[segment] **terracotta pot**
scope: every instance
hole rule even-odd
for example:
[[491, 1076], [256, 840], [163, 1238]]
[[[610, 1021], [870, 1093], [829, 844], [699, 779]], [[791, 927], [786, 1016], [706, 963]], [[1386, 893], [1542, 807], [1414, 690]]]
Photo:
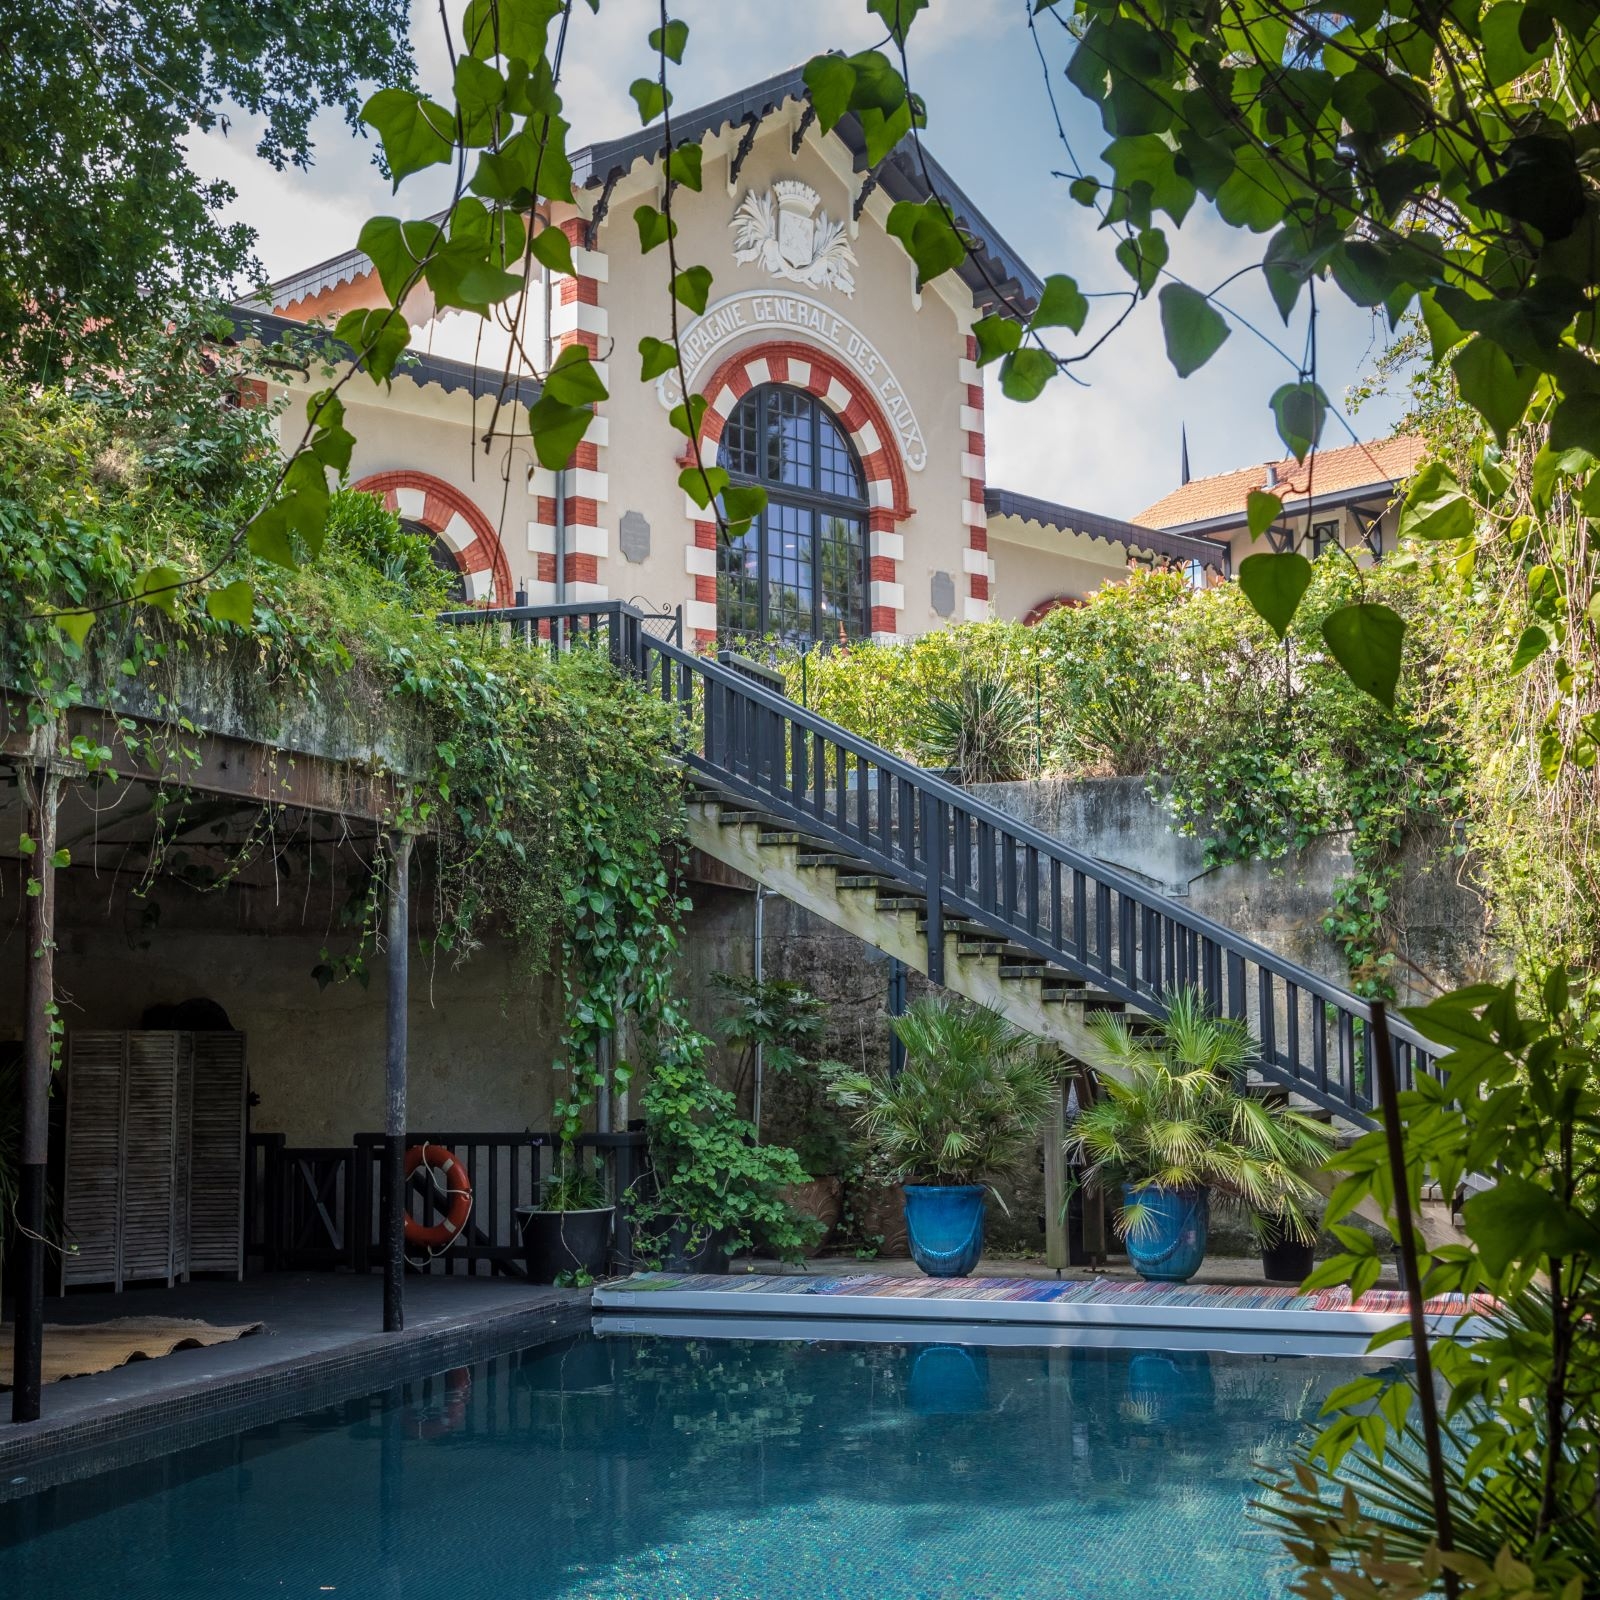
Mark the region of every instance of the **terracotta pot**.
[[786, 1203], [801, 1214], [819, 1219], [825, 1230], [818, 1243], [806, 1252], [808, 1257], [821, 1254], [841, 1220], [843, 1205], [843, 1184], [841, 1178], [834, 1176], [813, 1179], [803, 1184], [785, 1185], [780, 1192]]
[[909, 1250], [904, 1204], [904, 1190], [902, 1185], [875, 1185], [862, 1187], [854, 1192], [854, 1210], [860, 1232], [865, 1240], [881, 1235], [882, 1242], [877, 1253], [886, 1258], [907, 1257]]

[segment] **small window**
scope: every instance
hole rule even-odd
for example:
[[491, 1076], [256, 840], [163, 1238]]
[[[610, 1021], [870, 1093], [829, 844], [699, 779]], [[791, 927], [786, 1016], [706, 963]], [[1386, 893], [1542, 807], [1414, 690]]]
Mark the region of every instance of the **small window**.
[[1340, 544], [1339, 525], [1337, 521], [1325, 521], [1313, 525], [1311, 533], [1311, 559], [1316, 559], [1328, 551], [1338, 548]]

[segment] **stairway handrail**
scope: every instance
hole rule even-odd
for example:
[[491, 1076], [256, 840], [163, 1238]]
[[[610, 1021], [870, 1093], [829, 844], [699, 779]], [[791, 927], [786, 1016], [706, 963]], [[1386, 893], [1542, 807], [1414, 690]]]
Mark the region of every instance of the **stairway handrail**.
[[[647, 653], [657, 654], [869, 763], [952, 809], [957, 809], [1014, 841], [1159, 914], [1198, 937], [1368, 1025], [1373, 1014], [1369, 1002], [1265, 946], [1155, 890], [1119, 868], [1091, 857], [994, 807], [966, 789], [919, 766], [705, 656], [670, 643], [640, 626], [632, 630], [632, 651], [621, 637], [611, 640], [613, 659], [632, 657], [632, 666], [648, 679]], [[440, 621], [530, 623], [581, 616], [645, 622], [645, 614], [619, 600], [543, 606], [532, 605], [441, 614]], [[1431, 1061], [1443, 1052], [1399, 1016], [1389, 1014], [1390, 1035]]]

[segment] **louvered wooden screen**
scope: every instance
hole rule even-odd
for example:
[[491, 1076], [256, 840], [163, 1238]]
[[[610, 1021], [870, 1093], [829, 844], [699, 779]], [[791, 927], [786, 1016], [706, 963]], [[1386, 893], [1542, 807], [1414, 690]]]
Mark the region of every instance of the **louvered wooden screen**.
[[62, 1262], [62, 1286], [162, 1280], [169, 1284], [196, 1271], [242, 1272], [245, 1089], [243, 1035], [229, 1033], [83, 1031], [69, 1035], [67, 1047], [66, 1153], [63, 1206], [66, 1246]]
[[121, 1288], [121, 1244], [123, 1129], [127, 1035], [122, 1032], [73, 1032], [67, 1039], [65, 1178], [63, 1200], [64, 1251], [62, 1258], [62, 1285], [109, 1283]]
[[194, 1036], [194, 1054], [189, 1212], [188, 1267], [191, 1272], [226, 1272], [242, 1278], [244, 1262], [244, 1180], [247, 1135], [245, 1038], [242, 1033], [198, 1033]]

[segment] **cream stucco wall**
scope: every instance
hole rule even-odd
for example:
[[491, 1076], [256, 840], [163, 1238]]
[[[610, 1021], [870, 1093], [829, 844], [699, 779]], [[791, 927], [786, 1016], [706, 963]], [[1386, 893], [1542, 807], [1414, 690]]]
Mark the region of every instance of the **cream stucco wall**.
[[1128, 574], [1127, 552], [1122, 546], [1012, 517], [993, 517], [988, 524], [991, 566], [991, 592], [995, 616], [1010, 620], [1022, 620], [1039, 603], [1058, 597], [1085, 598], [1106, 584], [1122, 581]]
[[[905, 540], [897, 578], [906, 591], [898, 632], [920, 633], [943, 622], [931, 605], [933, 572], [951, 573], [959, 597], [967, 592], [963, 563], [968, 531], [962, 521], [965, 390], [961, 372], [968, 323], [931, 287], [917, 301], [909, 261], [881, 225], [888, 208], [879, 196], [869, 203], [852, 244], [858, 260], [854, 296], [775, 278], [758, 264], [736, 264], [729, 224], [737, 204], [750, 189], [765, 192], [777, 179], [798, 178], [818, 192], [822, 210], [835, 220], [849, 215], [859, 174], [849, 184], [824, 153], [832, 139], [811, 134], [797, 155], [790, 154], [791, 119], [771, 118], [763, 127], [730, 195], [728, 186], [729, 154], [708, 143], [702, 192], [676, 191], [679, 264], [704, 263], [712, 272], [711, 304], [742, 291], [796, 292], [835, 308], [881, 351], [909, 397], [927, 447], [926, 466], [908, 474], [912, 515], [894, 528]], [[692, 601], [696, 590], [683, 553], [693, 542], [691, 521], [677, 479], [685, 440], [671, 428], [655, 384], [638, 381], [639, 338], [671, 333], [666, 250], [642, 256], [632, 211], [640, 202], [660, 200], [653, 178], [644, 190], [619, 185], [597, 242], [606, 259], [607, 280], [600, 292], [611, 358], [605, 467], [609, 496], [601, 515], [610, 539], [600, 578], [615, 597], [638, 595], [666, 605]], [[703, 387], [724, 359], [777, 338], [832, 351], [807, 330], [789, 327], [780, 336], [760, 331], [737, 337], [719, 349], [696, 382]], [[651, 525], [651, 555], [637, 565], [623, 559], [615, 543], [619, 521], [629, 511], [641, 513]], [[695, 320], [680, 308], [680, 334]]]

